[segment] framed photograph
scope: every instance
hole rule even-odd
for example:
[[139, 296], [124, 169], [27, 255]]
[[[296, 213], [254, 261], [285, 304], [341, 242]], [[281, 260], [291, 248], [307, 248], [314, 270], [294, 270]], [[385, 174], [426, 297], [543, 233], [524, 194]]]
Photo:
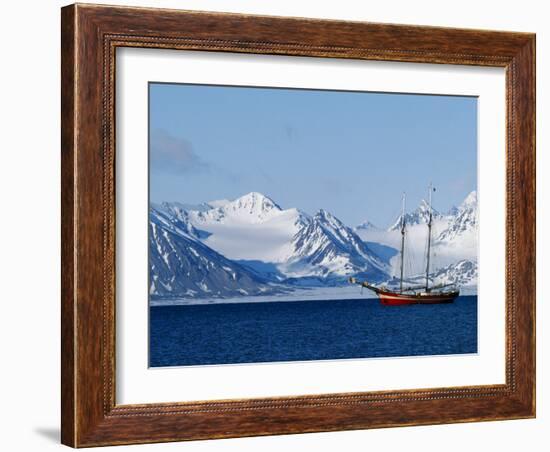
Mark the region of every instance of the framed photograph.
[[77, 447], [526, 418], [535, 417], [535, 38], [534, 34], [77, 4], [62, 8], [62, 443]]

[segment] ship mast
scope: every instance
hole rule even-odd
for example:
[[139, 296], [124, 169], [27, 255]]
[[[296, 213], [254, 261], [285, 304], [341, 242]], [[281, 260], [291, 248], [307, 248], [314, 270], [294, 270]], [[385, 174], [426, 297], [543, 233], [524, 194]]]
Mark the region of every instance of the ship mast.
[[403, 193], [402, 199], [401, 232], [402, 236], [401, 245], [401, 254], [400, 277], [400, 292], [403, 293], [403, 282], [404, 260], [404, 256], [405, 234], [405, 193]]
[[426, 280], [425, 289], [427, 293], [429, 289], [429, 276], [430, 254], [431, 240], [432, 218], [432, 192], [436, 190], [433, 187], [431, 182], [429, 188], [429, 192], [428, 215], [428, 235], [427, 252], [426, 275]]

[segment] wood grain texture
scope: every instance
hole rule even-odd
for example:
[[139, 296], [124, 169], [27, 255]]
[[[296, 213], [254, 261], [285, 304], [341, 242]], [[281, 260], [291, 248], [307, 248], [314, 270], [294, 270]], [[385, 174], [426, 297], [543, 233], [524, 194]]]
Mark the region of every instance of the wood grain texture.
[[[76, 447], [169, 441], [460, 422], [534, 417], [535, 409], [535, 38], [533, 34], [241, 15], [76, 4], [62, 9], [62, 443]], [[506, 67], [507, 142], [506, 275], [506, 384], [502, 385], [235, 400], [119, 406], [115, 402], [115, 128], [114, 99], [116, 48], [126, 46], [228, 52], [255, 53], [412, 62]]]
[[62, 115], [61, 146], [61, 172], [62, 176], [61, 185], [61, 247], [62, 264], [61, 299], [62, 304], [61, 315], [61, 388], [62, 392], [61, 409], [63, 416], [61, 439], [64, 444], [75, 444], [74, 429], [76, 388], [74, 383], [75, 371], [74, 353], [75, 347], [75, 324], [74, 319], [75, 313], [74, 278], [74, 252], [76, 244], [74, 238], [74, 170], [73, 165], [75, 154], [74, 132], [75, 126], [75, 66], [74, 51], [75, 47], [74, 12], [73, 8], [62, 9], [61, 50], [62, 91], [61, 106]]

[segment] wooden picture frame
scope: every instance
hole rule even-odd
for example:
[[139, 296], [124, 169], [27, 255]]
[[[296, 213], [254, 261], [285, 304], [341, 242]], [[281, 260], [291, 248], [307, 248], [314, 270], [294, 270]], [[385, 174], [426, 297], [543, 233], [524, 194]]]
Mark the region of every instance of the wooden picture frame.
[[[535, 417], [535, 34], [321, 20], [75, 4], [62, 8], [62, 373], [62, 443], [76, 447], [204, 439], [478, 421], [527, 418]], [[116, 405], [115, 400], [115, 109], [115, 50], [120, 46], [338, 58], [503, 67], [506, 71], [506, 384], [498, 385], [351, 393], [201, 402], [180, 402], [140, 405]]]

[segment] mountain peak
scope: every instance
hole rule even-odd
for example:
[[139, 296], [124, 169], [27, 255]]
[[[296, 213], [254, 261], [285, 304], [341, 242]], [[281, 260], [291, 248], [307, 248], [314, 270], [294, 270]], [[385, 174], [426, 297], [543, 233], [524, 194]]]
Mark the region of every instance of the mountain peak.
[[367, 246], [353, 230], [343, 224], [336, 216], [324, 209], [320, 209], [309, 222], [305, 222], [301, 229], [295, 234], [292, 240], [292, 252], [284, 267], [286, 272], [296, 277], [302, 276], [339, 277], [360, 273], [368, 273], [370, 278], [380, 280], [388, 273], [384, 263]]
[[378, 230], [379, 228], [370, 221], [369, 220], [365, 220], [365, 221], [361, 223], [354, 228], [357, 230]]
[[459, 208], [454, 205], [447, 211], [446, 216], [451, 217], [456, 216], [459, 212]]
[[258, 206], [264, 209], [271, 209], [282, 210], [272, 199], [265, 195], [261, 193], [257, 192], [251, 192], [236, 199], [229, 204], [237, 204], [241, 206]]
[[252, 191], [248, 193], [244, 195], [243, 195], [236, 199], [269, 199], [269, 197], [259, 192], [253, 191]]
[[251, 192], [227, 203], [222, 202], [220, 206], [212, 209], [206, 212], [199, 212], [193, 215], [193, 220], [202, 223], [208, 223], [212, 222], [219, 223], [223, 223], [227, 221], [241, 223], [260, 223], [280, 214], [282, 210], [272, 199], [258, 192]]
[[[430, 210], [430, 206], [428, 202], [424, 199], [422, 199], [419, 205], [415, 211], [416, 212], [423, 214], [428, 214]], [[432, 205], [431, 209], [433, 216], [436, 217], [440, 215], [438, 211], [433, 208], [433, 206]]]
[[475, 190], [468, 194], [460, 206], [460, 210], [464, 210], [464, 209], [469, 207], [474, 206], [477, 204], [477, 191]]
[[455, 209], [454, 214], [450, 217], [450, 221], [447, 228], [442, 231], [437, 239], [440, 242], [448, 242], [456, 240], [462, 237], [468, 237], [475, 236], [477, 229], [477, 192], [472, 190], [457, 209]]
[[259, 192], [253, 191], [252, 191], [236, 199], [249, 198], [255, 198], [259, 199], [268, 198], [268, 197]]
[[328, 211], [324, 209], [320, 209], [314, 216], [314, 220], [320, 223], [326, 227], [328, 226], [332, 228], [345, 228], [344, 224], [334, 215]]
[[332, 214], [326, 210], [321, 208], [315, 215], [316, 218], [323, 219], [331, 219], [335, 218], [333, 214]]
[[[417, 208], [413, 212], [405, 213], [405, 222], [408, 226], [417, 224], [428, 223], [429, 218], [430, 208], [428, 202], [424, 199], [422, 199]], [[401, 228], [402, 222], [402, 214], [400, 214], [394, 222], [393, 225], [388, 228], [389, 231], [398, 230]], [[436, 210], [435, 210], [432, 205], [431, 210], [433, 219], [438, 219], [443, 216]]]

